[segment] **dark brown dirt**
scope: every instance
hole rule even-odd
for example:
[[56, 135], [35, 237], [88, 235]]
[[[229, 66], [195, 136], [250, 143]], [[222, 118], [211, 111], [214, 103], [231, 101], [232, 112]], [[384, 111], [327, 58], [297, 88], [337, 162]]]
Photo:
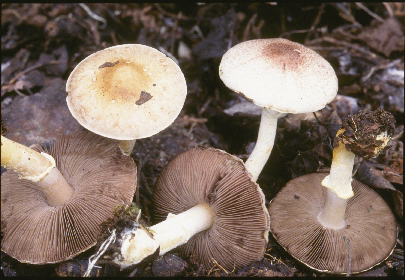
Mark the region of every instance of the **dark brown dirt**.
[[[285, 38], [305, 45], [316, 51], [331, 63], [336, 72], [339, 82], [338, 96], [324, 109], [313, 114], [289, 115], [279, 120], [275, 145], [270, 158], [258, 180], [268, 203], [291, 178], [330, 168], [333, 139], [344, 118], [361, 110], [370, 111], [381, 107], [393, 114], [396, 121], [396, 129], [387, 150], [375, 159], [360, 159], [355, 166], [355, 178], [376, 190], [386, 201], [397, 217], [399, 230], [398, 241], [393, 254], [381, 264], [359, 276], [404, 276], [403, 247], [403, 157], [404, 105], [404, 47], [405, 5], [401, 3], [312, 3], [213, 3], [201, 4], [184, 2], [183, 4], [118, 4], [2, 4], [1, 24], [2, 28], [1, 95], [2, 122], [8, 130], [4, 135], [25, 145], [35, 144], [48, 145], [60, 134], [78, 131], [83, 129], [67, 110], [65, 86], [69, 74], [80, 61], [94, 52], [116, 44], [135, 43], [143, 44], [156, 48], [177, 61], [187, 80], [188, 95], [182, 112], [171, 126], [150, 138], [137, 140], [132, 156], [138, 167], [139, 188], [134, 200], [142, 210], [142, 217], [148, 224], [153, 218], [152, 198], [156, 181], [161, 171], [174, 156], [193, 147], [213, 147], [222, 149], [245, 160], [254, 147], [260, 118], [255, 107], [241, 106], [243, 100], [225, 86], [219, 78], [218, 68], [222, 55], [232, 46], [243, 41], [259, 38]], [[104, 259], [91, 273], [96, 276], [326, 276], [302, 265], [285, 252], [270, 235], [267, 251], [263, 260], [233, 271], [226, 271], [214, 262], [210, 270], [204, 270], [195, 259], [170, 253], [135, 268], [120, 270]], [[1, 269], [4, 276], [81, 276], [86, 269], [89, 257], [96, 252], [94, 247], [71, 260], [59, 264], [45, 265], [29, 265], [21, 263], [1, 252]]]

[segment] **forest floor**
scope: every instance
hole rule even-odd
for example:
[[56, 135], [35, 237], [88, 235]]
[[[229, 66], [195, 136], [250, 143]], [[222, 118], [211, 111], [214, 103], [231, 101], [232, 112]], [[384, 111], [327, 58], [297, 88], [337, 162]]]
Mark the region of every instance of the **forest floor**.
[[[50, 145], [57, 135], [84, 130], [71, 115], [66, 104], [66, 80], [76, 65], [87, 56], [97, 51], [114, 45], [132, 43], [143, 44], [156, 48], [177, 62], [184, 74], [187, 82], [188, 93], [182, 112], [171, 126], [152, 137], [138, 140], [132, 155], [138, 167], [139, 188], [134, 200], [142, 208], [143, 219], [148, 223], [153, 221], [152, 198], [158, 175], [173, 157], [193, 147], [212, 147], [222, 149], [246, 161], [256, 140], [261, 111], [227, 88], [219, 78], [218, 67], [224, 53], [237, 43], [258, 38], [283, 38], [303, 44], [317, 52], [330, 62], [337, 74], [339, 85], [338, 96], [323, 109], [313, 114], [288, 115], [279, 120], [274, 148], [269, 160], [257, 181], [265, 195], [267, 205], [281, 188], [290, 180], [299, 176], [329, 169], [332, 156], [332, 141], [344, 118], [361, 110], [369, 111], [382, 107], [396, 118], [396, 130], [388, 149], [377, 158], [356, 160], [354, 178], [368, 185], [380, 194], [391, 208], [397, 220], [399, 230], [396, 247], [390, 257], [377, 266], [356, 276], [404, 276], [403, 241], [403, 170], [404, 94], [404, 45], [405, 3], [319, 3], [315, 4], [262, 2], [264, 3], [208, 3], [158, 4], [154, 3], [114, 4], [1, 4], [1, 100], [2, 122], [7, 129], [6, 137], [28, 146], [33, 144]], [[268, 247], [263, 260], [233, 271], [227, 271], [214, 263], [208, 271], [185, 256], [170, 253], [145, 265], [127, 270], [121, 270], [107, 262], [93, 269], [93, 275], [100, 276], [325, 276], [326, 274], [309, 269], [289, 255], [270, 234]], [[1, 269], [4, 276], [81, 276], [87, 267], [89, 257], [95, 253], [95, 247], [69, 260], [59, 264], [37, 265], [22, 264], [1, 251]]]

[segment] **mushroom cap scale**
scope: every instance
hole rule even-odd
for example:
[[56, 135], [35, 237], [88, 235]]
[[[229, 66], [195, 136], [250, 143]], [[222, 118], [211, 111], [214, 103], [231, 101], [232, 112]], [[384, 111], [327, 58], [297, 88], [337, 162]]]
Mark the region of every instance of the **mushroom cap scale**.
[[305, 113], [320, 110], [336, 96], [338, 85], [337, 77], [331, 65], [321, 56], [314, 51], [300, 44], [281, 38], [259, 39], [246, 41], [234, 46], [224, 54], [219, 67], [219, 74], [221, 79], [228, 88], [243, 95], [257, 105], [268, 108], [278, 112], [287, 113]]
[[195, 148], [181, 154], [174, 158], [162, 172], [157, 183], [154, 196], [155, 216], [157, 221], [165, 220], [169, 213], [178, 214], [187, 210], [200, 203], [207, 203], [214, 214], [214, 223], [211, 228], [195, 235], [185, 244], [178, 248], [181, 253], [188, 256], [193, 254], [209, 269], [212, 265], [212, 258], [227, 269], [231, 270], [262, 259], [267, 246], [269, 226], [269, 218], [265, 203], [265, 198], [259, 186], [252, 180], [250, 175], [246, 170], [241, 160], [223, 151], [214, 148], [200, 149]]
[[272, 234], [281, 246], [296, 259], [315, 270], [323, 272], [338, 274], [346, 274], [348, 269], [349, 251], [351, 256], [351, 274], [358, 273], [371, 268], [380, 263], [390, 256], [396, 244], [397, 234], [396, 220], [390, 209], [383, 199], [374, 191], [365, 185], [353, 179], [352, 183], [354, 194], [348, 201], [345, 216], [345, 227], [337, 230], [329, 229], [322, 226], [316, 218], [322, 209], [326, 194], [326, 188], [321, 186], [321, 181], [326, 177], [327, 173], [313, 173], [296, 178], [287, 183], [270, 203], [269, 210], [271, 221], [270, 226]]
[[74, 189], [74, 193], [71, 199], [67, 204], [57, 207], [49, 206], [45, 195], [36, 188], [35, 184], [27, 180], [19, 179], [17, 173], [7, 170], [1, 177], [1, 225], [4, 236], [1, 245], [1, 250], [23, 263], [37, 264], [54, 263], [69, 259], [95, 245], [100, 228], [100, 224], [113, 215], [115, 205], [131, 203], [136, 186], [136, 167], [131, 157], [123, 156], [119, 149], [117, 141], [106, 138], [87, 132], [80, 132], [58, 137], [54, 145], [48, 150], [36, 145], [32, 148], [40, 152], [44, 151], [52, 155], [55, 159], [57, 167], [67, 181]]
[[138, 44], [125, 44], [107, 48], [92, 54], [79, 63], [69, 76], [66, 86], [68, 107], [72, 114], [82, 126], [102, 136], [120, 140], [130, 140], [148, 137], [157, 133], [171, 124], [181, 111], [187, 94], [187, 88], [184, 76], [178, 65], [164, 54], [154, 48]]

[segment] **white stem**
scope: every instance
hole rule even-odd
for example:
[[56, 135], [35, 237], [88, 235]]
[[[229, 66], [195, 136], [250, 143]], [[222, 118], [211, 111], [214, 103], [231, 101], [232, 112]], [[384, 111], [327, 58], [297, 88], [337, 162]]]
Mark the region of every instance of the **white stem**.
[[54, 207], [61, 206], [65, 204], [70, 200], [74, 193], [74, 189], [69, 185], [63, 176], [55, 166], [44, 178], [39, 181], [35, 183], [39, 190], [43, 192], [47, 198], [47, 201], [49, 205]]
[[1, 165], [8, 169], [13, 170], [19, 174], [20, 178], [26, 179], [35, 182], [41, 180], [55, 165], [54, 159], [50, 156], [44, 156], [44, 153], [40, 153], [30, 148], [13, 141], [1, 135]]
[[[344, 220], [346, 209], [348, 199], [354, 195], [352, 188], [352, 173], [354, 164], [355, 154], [347, 150], [342, 142], [339, 142], [337, 147], [334, 148], [332, 161], [331, 165], [330, 174], [324, 178], [321, 184], [328, 189], [327, 190], [324, 206], [321, 212], [318, 216], [318, 221], [325, 227], [335, 229], [339, 229], [345, 226], [345, 220]], [[337, 136], [343, 132], [343, 130], [339, 130]]]
[[344, 221], [346, 209], [348, 199], [344, 199], [339, 197], [334, 191], [327, 187], [327, 191], [324, 206], [322, 210], [318, 216], [318, 220], [323, 226], [327, 228], [338, 229], [345, 227], [345, 219]]
[[256, 182], [261, 172], [269, 157], [273, 147], [276, 134], [277, 126], [277, 122], [278, 118], [286, 114], [274, 111], [268, 108], [262, 108], [261, 122], [260, 123], [257, 142], [251, 154], [245, 163], [245, 167], [252, 176], [253, 180]]
[[50, 206], [58, 206], [63, 205], [70, 200], [74, 192], [73, 188], [69, 185], [56, 167], [55, 159], [51, 155], [44, 153], [40, 153], [28, 147], [1, 136], [1, 165], [18, 173], [19, 177], [22, 179], [28, 180], [34, 183], [38, 189], [44, 193]]
[[134, 147], [136, 140], [136, 139], [132, 140], [119, 140], [121, 152], [122, 151], [125, 155], [130, 156]]
[[175, 248], [186, 243], [191, 237], [200, 232], [208, 229], [212, 227], [214, 220], [214, 215], [208, 204], [202, 203], [204, 204], [198, 204], [188, 210], [177, 215], [169, 214], [166, 220], [149, 228], [149, 230], [153, 237], [144, 231], [138, 229], [130, 234], [126, 234], [123, 238], [121, 250], [121, 255], [119, 259], [114, 259], [114, 261], [124, 268], [138, 263], [148, 256], [154, 253], [159, 246], [160, 250], [159, 254], [162, 255]]
[[348, 199], [354, 195], [351, 184], [352, 180], [352, 172], [355, 158], [355, 154], [347, 150], [346, 149], [343, 143], [339, 142], [338, 147], [334, 148], [332, 162], [330, 171], [330, 175], [324, 178], [322, 185], [334, 191], [337, 195], [339, 197], [343, 199]]

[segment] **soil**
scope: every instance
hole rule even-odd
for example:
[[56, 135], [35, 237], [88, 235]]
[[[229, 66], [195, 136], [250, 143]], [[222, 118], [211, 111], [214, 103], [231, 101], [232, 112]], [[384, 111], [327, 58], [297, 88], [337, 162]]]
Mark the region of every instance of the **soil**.
[[[150, 224], [153, 220], [152, 198], [157, 178], [163, 169], [173, 157], [193, 147], [212, 147], [222, 149], [245, 160], [253, 149], [259, 127], [260, 109], [227, 88], [219, 78], [218, 69], [221, 58], [227, 49], [240, 42], [260, 38], [285, 38], [302, 44], [316, 51], [331, 63], [338, 77], [339, 88], [337, 97], [323, 109], [313, 114], [288, 115], [279, 120], [274, 148], [269, 160], [257, 181], [263, 190], [267, 204], [288, 181], [301, 175], [328, 170], [331, 164], [333, 139], [345, 118], [362, 110], [369, 111], [381, 107], [392, 114], [396, 121], [396, 128], [388, 148], [376, 158], [356, 160], [354, 178], [368, 185], [380, 194], [391, 208], [397, 219], [399, 232], [396, 246], [391, 256], [382, 263], [358, 276], [404, 276], [403, 241], [403, 158], [404, 104], [404, 45], [405, 3], [277, 3], [273, 2], [249, 3], [197, 3], [171, 4], [167, 3], [105, 4], [2, 4], [1, 77], [1, 98], [2, 122], [7, 130], [3, 135], [27, 146], [34, 144], [50, 145], [58, 134], [72, 133], [83, 129], [71, 115], [66, 104], [65, 82], [73, 68], [84, 58], [97, 51], [117, 44], [138, 43], [156, 48], [177, 62], [185, 75], [188, 93], [182, 112], [171, 126], [152, 137], [138, 140], [131, 155], [137, 164], [139, 186], [134, 201], [140, 208], [145, 223]], [[268, 247], [263, 260], [233, 271], [227, 271], [214, 262], [211, 269], [205, 269], [191, 257], [182, 257], [174, 252], [130, 269], [120, 270], [105, 259], [97, 264], [91, 275], [100, 276], [325, 276], [325, 274], [307, 268], [288, 254], [270, 234]], [[22, 264], [1, 251], [1, 269], [4, 276], [81, 276], [87, 268], [88, 258], [96, 252], [95, 247], [69, 260], [59, 264], [39, 265]]]

